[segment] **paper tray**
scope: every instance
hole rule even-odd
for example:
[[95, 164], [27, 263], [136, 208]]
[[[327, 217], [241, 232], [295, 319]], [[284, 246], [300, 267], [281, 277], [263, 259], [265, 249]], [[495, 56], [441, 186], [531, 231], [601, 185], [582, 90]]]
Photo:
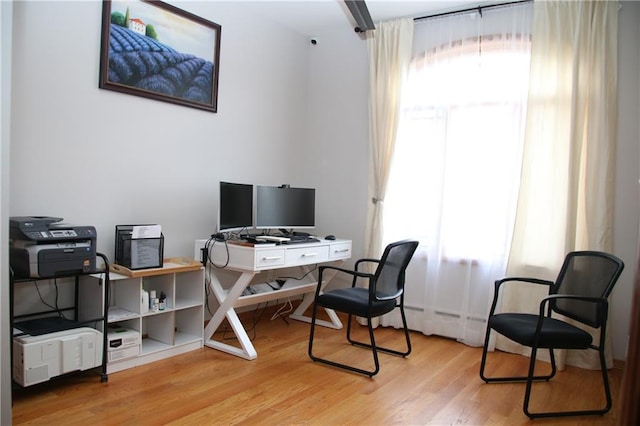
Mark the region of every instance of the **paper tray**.
[[202, 264], [195, 259], [183, 257], [178, 257], [174, 258], [165, 258], [163, 261], [163, 267], [137, 270], [132, 270], [124, 266], [116, 264], [110, 264], [110, 271], [131, 277], [137, 277], [159, 275], [170, 273], [179, 272], [197, 271], [202, 268]]

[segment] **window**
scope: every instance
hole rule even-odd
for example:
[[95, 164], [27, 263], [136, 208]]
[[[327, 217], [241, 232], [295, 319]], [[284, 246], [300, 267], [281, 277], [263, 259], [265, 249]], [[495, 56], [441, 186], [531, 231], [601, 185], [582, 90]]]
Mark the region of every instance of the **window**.
[[[403, 87], [403, 104], [394, 154], [384, 202], [383, 243], [406, 238], [417, 238], [421, 244], [407, 272], [405, 305], [410, 328], [454, 338], [471, 345], [482, 345], [493, 281], [504, 274], [511, 241], [519, 183], [529, 79], [531, 4], [488, 10], [480, 17], [477, 13], [457, 15], [416, 24], [414, 31], [414, 52], [408, 78]], [[382, 319], [383, 326], [397, 324], [398, 318], [390, 316]]]
[[417, 234], [423, 243], [432, 248], [440, 247], [443, 254], [449, 258], [479, 259], [488, 256], [504, 256], [508, 247], [519, 174], [528, 77], [529, 51], [522, 49], [522, 43], [495, 37], [490, 40], [472, 39], [444, 49], [434, 49], [414, 59], [407, 84], [402, 118], [385, 203], [385, 240], [390, 241], [404, 236]]

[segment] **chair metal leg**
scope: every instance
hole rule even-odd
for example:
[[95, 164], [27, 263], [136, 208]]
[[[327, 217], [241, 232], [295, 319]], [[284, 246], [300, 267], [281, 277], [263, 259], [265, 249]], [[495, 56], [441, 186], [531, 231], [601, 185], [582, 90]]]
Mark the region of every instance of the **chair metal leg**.
[[315, 330], [318, 305], [314, 303], [312, 312], [308, 354], [313, 361], [322, 363], [372, 377], [380, 371], [378, 351], [400, 356], [405, 357], [411, 353], [412, 348], [410, 339], [410, 335], [404, 311], [400, 305], [404, 333], [407, 348], [404, 352], [384, 347], [380, 347], [376, 345], [374, 331], [371, 318], [367, 318], [367, 325], [370, 343], [353, 340], [351, 336], [352, 318], [352, 314], [348, 314], [346, 336], [349, 343], [355, 346], [371, 349], [374, 366], [374, 370], [366, 370], [329, 360], [318, 357], [313, 354], [313, 342]]
[[409, 355], [411, 353], [412, 349], [409, 331], [406, 318], [405, 312], [402, 305], [401, 307], [400, 305], [401, 316], [403, 324], [404, 331], [406, 342], [407, 347], [407, 351], [406, 351], [400, 355], [405, 357]]
[[[529, 405], [533, 382], [533, 376], [535, 365], [535, 348], [532, 348], [532, 357], [530, 362], [529, 375], [526, 388], [523, 409], [525, 415], [532, 419], [538, 418], [557, 417], [593, 415], [602, 415], [606, 413], [611, 409], [612, 403], [604, 352], [604, 349], [598, 348], [602, 372], [603, 384], [606, 400], [606, 404], [603, 409], [589, 410], [585, 410], [545, 412], [532, 413], [529, 409]], [[555, 369], [555, 360], [553, 365]]]
[[608, 377], [608, 374], [605, 357], [605, 350], [603, 346], [598, 349], [600, 357], [601, 369], [606, 400], [606, 406], [603, 408], [602, 413], [603, 414], [607, 412], [611, 409], [612, 405], [612, 399], [611, 394]]
[[554, 377], [557, 371], [553, 349], [549, 349], [551, 369], [550, 374], [539, 376], [530, 376], [530, 375], [523, 376], [488, 377], [485, 373], [485, 370], [488, 353], [488, 346], [492, 329], [488, 326], [485, 335], [485, 342], [484, 342], [480, 368], [480, 372], [479, 372], [481, 379], [487, 383], [512, 382], [526, 382], [531, 377], [533, 381], [547, 381]]
[[[525, 394], [523, 404], [523, 410], [525, 414], [531, 418], [534, 418], [528, 409], [529, 405], [532, 387], [533, 380], [535, 369], [536, 357], [537, 353], [537, 349], [534, 345], [531, 350], [528, 378], [527, 378]], [[552, 360], [555, 361], [555, 359]]]
[[[401, 316], [403, 324], [403, 329], [405, 337], [406, 345], [407, 349], [404, 351], [400, 351], [393, 349], [384, 347], [376, 346], [376, 350], [394, 355], [405, 357], [411, 353], [412, 348], [410, 338], [409, 330], [407, 324], [406, 317], [404, 311], [401, 306], [397, 306], [400, 308]], [[347, 329], [347, 340], [352, 344], [356, 346], [372, 349], [371, 345], [364, 342], [357, 341], [351, 338], [350, 334], [351, 324], [350, 320]]]
[[611, 396], [605, 357], [603, 349], [597, 348], [599, 352], [602, 372], [603, 384], [606, 400], [606, 405], [603, 409], [593, 410], [583, 410], [560, 412], [542, 412], [534, 413], [529, 410], [529, 406], [534, 382], [543, 380], [547, 381], [555, 376], [557, 369], [553, 349], [549, 348], [551, 371], [549, 374], [542, 376], [535, 376], [535, 367], [537, 352], [537, 348], [532, 348], [530, 358], [528, 375], [523, 377], [519, 376], [511, 377], [486, 377], [485, 370], [491, 329], [489, 327], [486, 333], [481, 362], [480, 371], [480, 376], [482, 380], [488, 383], [493, 382], [505, 382], [526, 381], [526, 386], [523, 404], [523, 412], [531, 419], [539, 418], [590, 415], [602, 415], [610, 411], [612, 404]]
[[[367, 325], [371, 343], [370, 347], [372, 351], [373, 360], [374, 362], [375, 368], [370, 374], [369, 372], [370, 377], [378, 373], [380, 368], [379, 366], [379, 362], [376, 344], [375, 341], [374, 332], [372, 322], [372, 318], [368, 316], [367, 321]], [[351, 324], [351, 316], [349, 316], [349, 327]]]
[[[309, 344], [308, 349], [308, 355], [314, 362], [318, 362], [335, 367], [372, 377], [379, 372], [379, 364], [371, 320], [371, 318], [368, 318], [368, 327], [371, 344], [369, 346], [372, 350], [373, 359], [375, 368], [372, 370], [365, 370], [345, 364], [318, 357], [313, 354], [313, 342], [315, 331], [315, 325], [317, 313], [317, 304], [314, 303], [312, 313]], [[351, 315], [348, 316], [347, 335], [348, 337], [350, 333], [351, 323]]]
[[316, 320], [317, 314], [317, 310], [318, 308], [316, 303], [314, 303], [312, 309], [312, 313], [310, 329], [310, 334], [308, 346], [308, 354], [311, 359], [315, 361], [316, 359], [313, 354], [313, 343], [315, 331]]
[[480, 369], [479, 373], [481, 378], [486, 383], [492, 382], [491, 378], [486, 377], [484, 373], [486, 364], [487, 355], [490, 336], [491, 329], [487, 326], [485, 334], [485, 338], [482, 355]]

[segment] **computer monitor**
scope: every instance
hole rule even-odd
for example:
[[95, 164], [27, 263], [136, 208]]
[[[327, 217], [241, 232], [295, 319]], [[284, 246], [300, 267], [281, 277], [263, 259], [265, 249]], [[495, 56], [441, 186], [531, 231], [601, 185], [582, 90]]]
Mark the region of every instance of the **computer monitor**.
[[256, 203], [255, 226], [258, 229], [277, 229], [310, 228], [315, 227], [315, 189], [309, 188], [295, 188], [284, 185], [279, 187], [275, 186], [268, 186], [256, 185]]
[[218, 228], [219, 232], [227, 232], [240, 230], [253, 227], [253, 185], [247, 184], [224, 182], [220, 182], [219, 189], [219, 193]]

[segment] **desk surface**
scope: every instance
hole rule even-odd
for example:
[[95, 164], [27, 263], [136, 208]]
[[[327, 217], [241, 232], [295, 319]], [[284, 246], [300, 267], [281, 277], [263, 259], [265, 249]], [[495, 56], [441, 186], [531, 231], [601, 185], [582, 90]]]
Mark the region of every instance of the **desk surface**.
[[[213, 241], [209, 243], [207, 255], [217, 266], [239, 271], [251, 271], [256, 272], [260, 271], [321, 263], [347, 259], [351, 258], [352, 244], [351, 240], [320, 240], [319, 242], [284, 244], [258, 244], [251, 246], [244, 243], [237, 244], [230, 241], [228, 242]], [[208, 240], [196, 240], [195, 249], [195, 258], [201, 258], [201, 250], [205, 248]]]

